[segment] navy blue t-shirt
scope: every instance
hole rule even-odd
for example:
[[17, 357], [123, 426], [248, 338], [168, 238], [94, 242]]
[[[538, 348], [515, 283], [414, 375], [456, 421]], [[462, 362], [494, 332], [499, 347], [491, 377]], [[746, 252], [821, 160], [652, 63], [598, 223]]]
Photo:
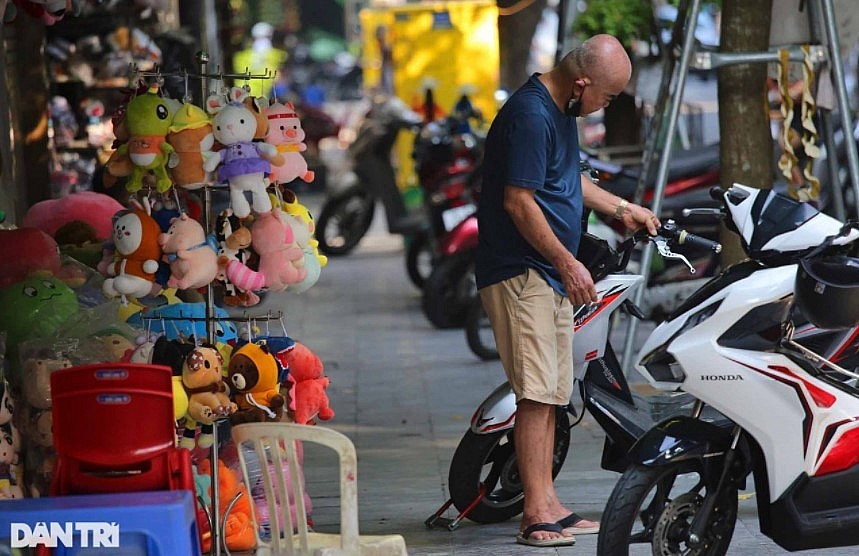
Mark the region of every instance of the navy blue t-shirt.
[[479, 243], [476, 256], [476, 287], [481, 288], [521, 274], [529, 267], [537, 270], [558, 293], [567, 295], [556, 269], [522, 237], [503, 205], [505, 186], [512, 185], [535, 190], [535, 198], [554, 233], [572, 254], [576, 254], [581, 236], [581, 220], [583, 205], [580, 171], [580, 162], [576, 118], [564, 114], [556, 105], [545, 87], [534, 74], [526, 83], [510, 96], [496, 116], [489, 130], [486, 142], [484, 173], [478, 216], [479, 228]]

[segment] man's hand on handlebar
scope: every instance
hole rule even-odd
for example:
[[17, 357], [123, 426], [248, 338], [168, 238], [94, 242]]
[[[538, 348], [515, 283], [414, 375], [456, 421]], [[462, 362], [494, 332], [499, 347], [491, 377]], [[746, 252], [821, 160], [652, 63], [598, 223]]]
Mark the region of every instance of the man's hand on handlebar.
[[656, 235], [658, 229], [661, 225], [659, 218], [651, 211], [645, 207], [631, 203], [627, 205], [623, 214], [619, 219], [629, 230], [634, 231], [644, 227], [647, 229], [650, 235]]

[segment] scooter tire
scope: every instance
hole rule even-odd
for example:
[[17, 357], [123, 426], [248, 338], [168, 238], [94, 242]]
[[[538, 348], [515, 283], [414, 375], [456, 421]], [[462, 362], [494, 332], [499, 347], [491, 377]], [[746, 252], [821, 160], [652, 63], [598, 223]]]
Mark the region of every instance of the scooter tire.
[[318, 250], [329, 256], [340, 256], [348, 254], [356, 247], [367, 232], [372, 222], [375, 208], [375, 203], [372, 196], [356, 187], [352, 192], [332, 198], [326, 201], [315, 223], [315, 237], [319, 243]]
[[[456, 508], [462, 512], [478, 497], [481, 485], [485, 485], [487, 490], [483, 499], [468, 513], [467, 518], [477, 523], [496, 523], [505, 521], [521, 513], [524, 506], [524, 496], [514, 450], [512, 428], [486, 434], [476, 434], [470, 428], [462, 438], [451, 461], [448, 480], [450, 495]], [[556, 412], [555, 436], [552, 477], [557, 476], [566, 458], [570, 442], [570, 428], [569, 413], [560, 407]], [[483, 473], [486, 466], [491, 466], [488, 472]]]
[[482, 360], [489, 361], [499, 359], [499, 354], [497, 350], [488, 318], [479, 295], [476, 295], [470, 303], [466, 318], [465, 327], [466, 340], [468, 345], [472, 352]]
[[410, 280], [417, 288], [422, 290], [428, 278], [432, 271], [434, 255], [428, 233], [424, 232], [420, 232], [410, 237], [406, 254], [406, 269]]
[[460, 327], [464, 326], [469, 303], [476, 291], [474, 283], [474, 252], [470, 250], [443, 258], [434, 268], [423, 288], [422, 307], [424, 314], [435, 327], [445, 329]]
[[[630, 544], [650, 543], [654, 554], [683, 553], [690, 547], [684, 544], [681, 532], [692, 523], [704, 494], [696, 490], [677, 489], [678, 477], [689, 474], [693, 476], [685, 482], [695, 485], [695, 478], [701, 479], [695, 468], [688, 460], [669, 465], [653, 467], [635, 464], [627, 468], [616, 484], [605, 506], [597, 542], [597, 554], [604, 556], [629, 556]], [[691, 552], [703, 556], [724, 556], [727, 552], [737, 520], [738, 498], [737, 486], [729, 483], [721, 494], [721, 500], [714, 511], [713, 524], [705, 535], [706, 546], [704, 550]], [[695, 486], [701, 488], [702, 481]]]

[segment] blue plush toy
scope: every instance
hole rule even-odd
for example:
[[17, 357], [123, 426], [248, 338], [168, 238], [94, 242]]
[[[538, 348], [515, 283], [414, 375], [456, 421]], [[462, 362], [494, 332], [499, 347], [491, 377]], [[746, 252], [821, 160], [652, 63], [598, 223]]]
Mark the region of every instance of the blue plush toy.
[[[196, 303], [179, 303], [166, 305], [135, 313], [129, 317], [127, 321], [130, 325], [147, 330], [152, 333], [159, 335], [163, 334], [169, 339], [184, 339], [193, 336], [201, 340], [206, 338], [206, 307], [204, 302]], [[226, 343], [234, 342], [238, 337], [236, 325], [230, 320], [227, 312], [223, 308], [215, 307], [215, 318], [219, 319], [214, 322], [216, 341]]]

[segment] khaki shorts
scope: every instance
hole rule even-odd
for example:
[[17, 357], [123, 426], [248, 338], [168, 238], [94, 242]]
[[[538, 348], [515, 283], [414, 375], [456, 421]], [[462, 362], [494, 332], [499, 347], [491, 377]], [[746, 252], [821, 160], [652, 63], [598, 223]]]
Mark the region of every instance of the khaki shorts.
[[572, 355], [573, 309], [569, 299], [556, 293], [535, 269], [528, 269], [525, 273], [481, 289], [479, 293], [483, 304], [491, 323], [500, 357], [506, 374], [518, 401], [525, 399], [552, 405], [567, 405], [572, 392], [573, 372]]

